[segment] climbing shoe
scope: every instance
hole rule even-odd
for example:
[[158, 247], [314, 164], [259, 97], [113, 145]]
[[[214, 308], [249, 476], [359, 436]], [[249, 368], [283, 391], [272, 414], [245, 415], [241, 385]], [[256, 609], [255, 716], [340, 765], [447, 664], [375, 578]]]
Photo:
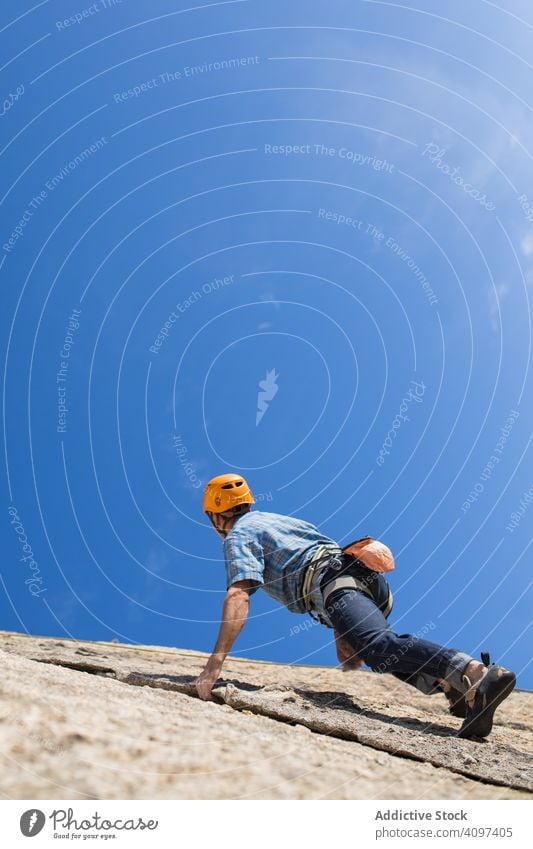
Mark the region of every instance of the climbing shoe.
[[[457, 736], [463, 738], [478, 737], [482, 738], [488, 736], [492, 730], [493, 718], [496, 709], [505, 698], [507, 698], [516, 685], [516, 677], [513, 672], [503, 667], [489, 663], [488, 654], [481, 657], [487, 668], [485, 675], [475, 687], [471, 696], [468, 692], [463, 696], [465, 703], [465, 718]], [[464, 675], [464, 681], [470, 685], [469, 679]]]
[[450, 714], [457, 717], [462, 718], [466, 718], [466, 703], [464, 698], [464, 694], [452, 687], [452, 688], [445, 692], [446, 697], [448, 701]]
[[[449, 712], [454, 716], [460, 718], [466, 718], [466, 704], [464, 694], [453, 687], [444, 692], [449, 704]], [[490, 657], [488, 652], [482, 652], [481, 657], [482, 661], [487, 668], [490, 664]]]

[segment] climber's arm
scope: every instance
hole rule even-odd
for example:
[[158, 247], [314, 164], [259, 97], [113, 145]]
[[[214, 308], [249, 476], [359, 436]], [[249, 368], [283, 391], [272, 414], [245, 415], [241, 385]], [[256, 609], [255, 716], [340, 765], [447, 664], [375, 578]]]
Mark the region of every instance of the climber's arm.
[[211, 691], [219, 675], [225, 659], [246, 621], [249, 609], [249, 596], [254, 587], [254, 582], [249, 580], [240, 580], [229, 587], [226, 594], [223, 607], [222, 616], [218, 637], [212, 653], [204, 669], [198, 678], [194, 681], [199, 697], [205, 700], [211, 699]]

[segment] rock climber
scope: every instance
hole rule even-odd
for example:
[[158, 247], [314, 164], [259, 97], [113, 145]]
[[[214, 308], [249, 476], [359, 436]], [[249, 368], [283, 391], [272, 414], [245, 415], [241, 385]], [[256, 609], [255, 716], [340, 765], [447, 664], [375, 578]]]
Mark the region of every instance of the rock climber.
[[247, 619], [250, 596], [260, 587], [293, 613], [309, 613], [334, 631], [338, 660], [344, 670], [357, 669], [364, 663], [375, 672], [387, 672], [427, 694], [444, 692], [452, 714], [463, 719], [458, 737], [485, 737], [490, 733], [496, 708], [510, 693], [517, 682], [513, 672], [490, 662], [487, 653], [482, 654], [482, 663], [460, 650], [443, 647], [413, 635], [395, 633], [386, 620], [392, 608], [392, 596], [384, 573], [370, 570], [359, 558], [344, 552], [338, 544], [306, 521], [270, 512], [251, 510], [254, 499], [246, 480], [238, 474], [224, 474], [211, 479], [204, 490], [203, 508], [223, 543], [227, 588], [216, 645], [203, 671], [194, 682], [201, 699], [209, 700], [225, 660]]

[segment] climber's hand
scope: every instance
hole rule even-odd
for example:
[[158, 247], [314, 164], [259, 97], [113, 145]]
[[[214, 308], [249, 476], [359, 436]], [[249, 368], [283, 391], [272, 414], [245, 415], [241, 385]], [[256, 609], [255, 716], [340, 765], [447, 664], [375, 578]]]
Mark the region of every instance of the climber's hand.
[[208, 664], [200, 675], [193, 681], [199, 696], [202, 700], [212, 700], [212, 690], [219, 676], [220, 670], [212, 667]]

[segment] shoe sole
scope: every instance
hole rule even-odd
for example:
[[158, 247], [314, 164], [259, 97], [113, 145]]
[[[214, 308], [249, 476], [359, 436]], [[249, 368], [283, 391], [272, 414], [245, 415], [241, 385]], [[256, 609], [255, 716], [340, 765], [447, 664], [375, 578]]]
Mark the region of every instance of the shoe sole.
[[492, 696], [484, 709], [468, 723], [464, 723], [456, 736], [463, 738], [474, 737], [485, 737], [489, 735], [492, 729], [495, 710], [510, 694], [516, 685], [516, 677], [514, 673], [510, 671], [505, 671], [494, 683]]

